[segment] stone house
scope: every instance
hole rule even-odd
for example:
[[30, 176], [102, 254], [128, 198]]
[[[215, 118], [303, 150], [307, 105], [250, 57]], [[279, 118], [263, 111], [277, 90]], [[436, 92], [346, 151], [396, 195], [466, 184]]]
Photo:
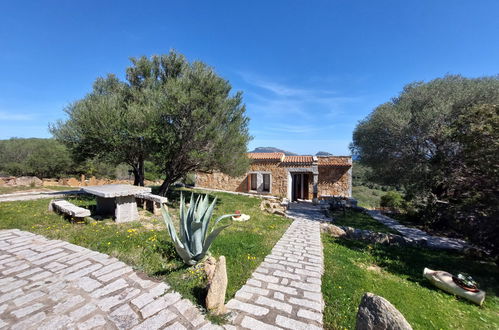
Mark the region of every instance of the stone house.
[[315, 200], [334, 195], [338, 196], [351, 197], [352, 189], [352, 158], [348, 156], [287, 156], [283, 153], [248, 153], [251, 163], [249, 170], [244, 176], [234, 177], [218, 172], [196, 172], [196, 183], [197, 187], [258, 194], [268, 194], [283, 198], [287, 198], [292, 201], [299, 200]]

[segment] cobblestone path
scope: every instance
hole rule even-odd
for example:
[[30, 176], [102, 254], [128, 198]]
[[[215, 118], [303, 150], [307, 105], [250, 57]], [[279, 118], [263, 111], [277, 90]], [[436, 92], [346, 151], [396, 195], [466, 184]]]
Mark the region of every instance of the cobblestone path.
[[294, 220], [284, 235], [242, 288], [236, 294], [234, 298], [226, 306], [233, 311], [233, 324], [239, 328], [257, 329], [261, 330], [270, 329], [322, 329], [323, 305], [321, 289], [321, 278], [323, 271], [323, 259], [320, 232], [320, 223], [312, 220], [320, 220], [324, 218], [318, 208], [306, 203], [293, 203], [288, 213]]
[[14, 229], [15, 230], [0, 230], [0, 329], [93, 329], [207, 329], [216, 328], [206, 320], [196, 307], [189, 301], [181, 297], [179, 293], [172, 291], [166, 283], [143, 279], [130, 267], [114, 258], [64, 241], [50, 240], [38, 235]]
[[424, 240], [427, 246], [433, 248], [437, 249], [456, 250], [461, 250], [469, 246], [467, 242], [461, 239], [443, 237], [430, 235], [423, 231], [416, 228], [407, 227], [401, 224], [397, 221], [389, 217], [382, 214], [378, 211], [374, 210], [367, 210], [368, 214], [374, 219], [387, 226], [397, 231], [402, 235], [409, 238], [416, 240]]

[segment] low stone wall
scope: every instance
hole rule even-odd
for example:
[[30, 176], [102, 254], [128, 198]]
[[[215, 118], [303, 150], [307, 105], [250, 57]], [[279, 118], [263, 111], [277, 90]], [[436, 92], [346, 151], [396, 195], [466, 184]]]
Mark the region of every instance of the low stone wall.
[[[93, 177], [86, 179], [85, 176], [81, 176], [79, 180], [75, 178], [47, 179], [40, 179], [36, 177], [16, 177], [10, 176], [8, 177], [0, 177], [0, 187], [34, 186], [32, 187], [62, 186], [75, 187], [90, 186], [110, 184], [133, 184], [133, 180], [122, 180], [100, 179]], [[145, 185], [158, 185], [162, 182], [157, 182], [145, 180]]]
[[10, 176], [8, 177], [0, 177], [0, 187], [6, 187], [27, 186], [39, 187], [43, 186], [43, 181], [38, 178], [33, 176], [31, 177], [27, 176], [19, 177]]

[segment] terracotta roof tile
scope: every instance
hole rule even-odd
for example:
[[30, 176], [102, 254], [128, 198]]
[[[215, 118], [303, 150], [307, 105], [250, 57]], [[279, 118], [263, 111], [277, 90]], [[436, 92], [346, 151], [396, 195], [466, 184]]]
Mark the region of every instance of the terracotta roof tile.
[[284, 161], [282, 162], [287, 163], [301, 163], [299, 164], [308, 163], [306, 164], [310, 163], [310, 165], [313, 161], [313, 157], [311, 156], [285, 156]]
[[256, 160], [273, 160], [282, 161], [283, 157], [284, 157], [284, 153], [277, 152], [275, 153], [248, 153], [248, 157], [251, 159]]

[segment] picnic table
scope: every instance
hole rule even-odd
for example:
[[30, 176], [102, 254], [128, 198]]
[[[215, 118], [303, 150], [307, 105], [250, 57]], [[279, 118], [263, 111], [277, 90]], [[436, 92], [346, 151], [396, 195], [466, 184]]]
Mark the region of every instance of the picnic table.
[[137, 205], [135, 197], [136, 194], [151, 192], [151, 188], [135, 186], [126, 184], [107, 184], [109, 185], [90, 186], [80, 188], [85, 192], [97, 196], [97, 208], [96, 212], [99, 214], [114, 214], [115, 218], [115, 221], [119, 223], [133, 221], [138, 219], [138, 214]]

